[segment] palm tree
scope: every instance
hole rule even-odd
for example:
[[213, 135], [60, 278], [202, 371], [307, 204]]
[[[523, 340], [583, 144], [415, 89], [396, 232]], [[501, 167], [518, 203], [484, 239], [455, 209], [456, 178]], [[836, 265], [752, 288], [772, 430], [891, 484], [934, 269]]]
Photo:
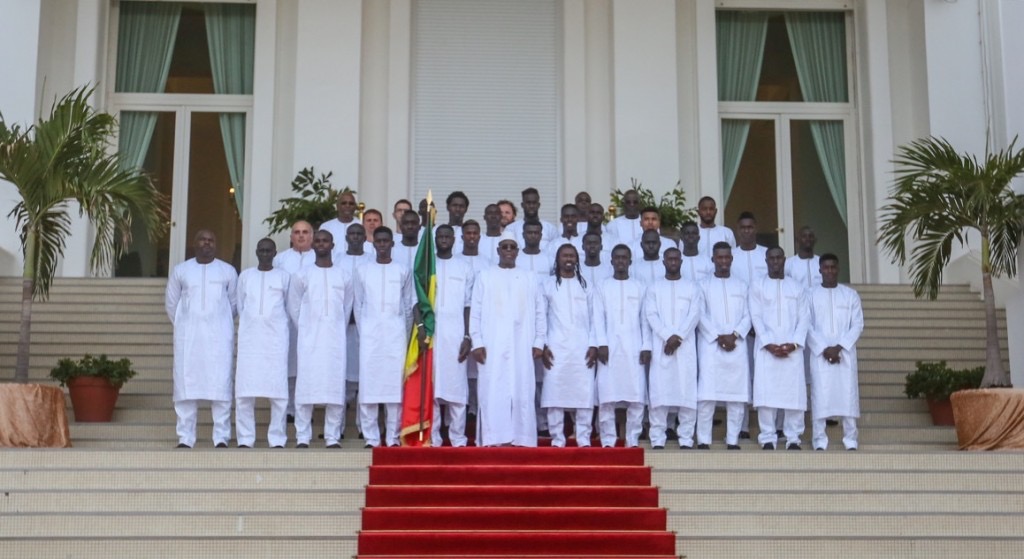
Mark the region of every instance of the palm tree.
[[142, 219], [150, 236], [155, 238], [164, 212], [164, 199], [147, 176], [137, 169], [122, 169], [117, 154], [112, 152], [110, 142], [117, 125], [113, 116], [97, 111], [89, 105], [92, 88], [79, 88], [54, 102], [47, 117], [26, 128], [6, 122], [0, 114], [0, 178], [14, 184], [21, 199], [8, 215], [16, 220], [24, 255], [22, 305], [15, 379], [24, 383], [28, 375], [32, 298], [46, 299], [59, 258], [63, 255], [70, 229], [69, 203], [73, 201], [79, 204], [79, 214], [87, 216], [95, 232], [90, 261], [91, 270], [109, 270], [131, 240], [131, 225], [134, 218]]
[[1009, 376], [1002, 363], [992, 282], [992, 276], [1015, 277], [1018, 246], [1024, 229], [1024, 197], [1015, 193], [1010, 186], [1011, 181], [1024, 171], [1024, 149], [1014, 152], [1016, 139], [1003, 151], [986, 154], [983, 161], [970, 154], [958, 154], [946, 139], [928, 137], [898, 148], [891, 203], [882, 208], [882, 222], [879, 241], [895, 263], [902, 266], [907, 261], [907, 238], [912, 239], [914, 246], [911, 252], [910, 272], [915, 296], [935, 299], [938, 294], [945, 265], [949, 262], [953, 243], [966, 246], [968, 232], [973, 229], [980, 234], [982, 283], [986, 314], [986, 367], [981, 387], [1010, 386]]

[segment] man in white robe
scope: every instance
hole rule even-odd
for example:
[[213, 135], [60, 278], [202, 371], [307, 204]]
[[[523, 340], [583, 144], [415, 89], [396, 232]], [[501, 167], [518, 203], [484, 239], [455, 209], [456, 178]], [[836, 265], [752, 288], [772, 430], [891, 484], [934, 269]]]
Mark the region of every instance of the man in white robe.
[[714, 245], [720, 242], [725, 242], [731, 247], [736, 247], [736, 241], [732, 230], [727, 227], [716, 224], [717, 208], [715, 200], [708, 196], [703, 196], [698, 203], [698, 208], [700, 235], [699, 251], [701, 255], [711, 257]]
[[337, 217], [321, 224], [318, 230], [324, 230], [331, 233], [336, 245], [340, 245], [346, 234], [348, 227], [355, 223], [362, 223], [360, 219], [354, 215], [358, 207], [354, 193], [350, 191], [344, 191], [338, 194], [336, 205]]
[[612, 276], [613, 272], [610, 263], [604, 258], [603, 243], [603, 239], [601, 233], [588, 232], [584, 234], [582, 243], [583, 255], [583, 260], [580, 264], [580, 270], [586, 282], [591, 290], [595, 290], [600, 282]]
[[346, 340], [346, 328], [352, 305], [352, 278], [344, 268], [333, 265], [332, 254], [334, 247], [333, 236], [329, 231], [321, 230], [314, 234], [313, 247], [316, 256], [315, 265], [296, 272], [291, 278], [287, 308], [290, 316], [298, 329], [298, 374], [296, 380], [296, 448], [308, 448], [312, 437], [312, 417], [314, 405], [326, 405], [324, 431], [325, 445], [329, 448], [340, 448], [341, 429], [345, 412]]
[[[490, 204], [485, 208], [484, 215], [484, 227], [482, 231], [478, 223], [478, 247], [476, 252], [487, 259], [488, 264], [496, 264], [498, 260], [497, 253], [497, 245], [501, 238], [502, 234], [502, 215], [501, 210], [497, 204]], [[463, 241], [465, 244], [465, 231], [463, 229]], [[463, 254], [466, 249], [463, 245]], [[481, 269], [478, 265], [476, 268]]]
[[611, 243], [620, 243], [629, 245], [640, 238], [643, 231], [640, 219], [641, 202], [638, 192], [632, 188], [623, 194], [621, 201], [623, 214], [611, 220], [607, 225], [607, 232], [613, 237], [604, 243], [610, 248], [615, 246]]
[[[667, 427], [677, 431], [680, 449], [692, 449], [697, 415], [697, 372], [696, 330], [703, 308], [703, 294], [695, 282], [682, 279], [680, 250], [672, 248], [666, 252], [664, 258], [665, 276], [648, 286], [644, 306], [645, 314], [652, 333], [652, 351], [649, 375], [649, 396], [650, 438], [652, 449], [665, 448]], [[678, 411], [678, 425], [668, 425], [669, 413], [672, 409]]]
[[433, 446], [441, 446], [442, 405], [446, 411], [445, 422], [448, 426], [448, 438], [453, 448], [467, 445], [466, 426], [469, 385], [467, 373], [467, 360], [471, 347], [469, 332], [469, 314], [474, 276], [472, 265], [468, 260], [453, 255], [455, 233], [451, 226], [443, 224], [436, 229], [435, 240], [436, 252], [435, 271], [436, 285], [434, 346], [433, 350], [434, 396], [431, 442]]
[[661, 255], [669, 248], [674, 246], [666, 246], [656, 230], [647, 230], [641, 235], [640, 242], [636, 244], [636, 248], [631, 247], [631, 254], [638, 254], [637, 258], [632, 261], [629, 274], [633, 278], [641, 281], [648, 286], [658, 279], [664, 276], [664, 266]]
[[199, 401], [209, 401], [213, 418], [213, 441], [216, 448], [226, 448], [231, 437], [231, 409], [233, 372], [234, 334], [233, 317], [235, 313], [237, 273], [232, 266], [216, 258], [216, 237], [213, 232], [205, 229], [198, 231], [194, 239], [195, 257], [175, 266], [168, 279], [165, 297], [165, 309], [173, 325], [174, 360], [173, 365], [173, 400], [177, 418], [176, 427], [179, 448], [193, 448], [196, 438], [196, 427]]
[[[462, 229], [463, 248], [461, 253], [456, 256], [463, 259], [470, 265], [473, 278], [482, 270], [490, 267], [497, 262], [497, 242], [490, 242], [491, 237], [482, 237], [480, 225], [476, 220], [465, 220]], [[467, 415], [467, 422], [475, 424], [477, 412], [477, 391], [478, 367], [475, 359], [467, 358], [466, 363], [468, 386]], [[498, 237], [500, 237], [500, 224], [501, 214], [496, 204], [490, 204], [485, 212], [491, 212], [490, 219], [497, 224]]]
[[577, 232], [576, 227], [578, 220], [578, 210], [576, 204], [564, 204], [560, 211], [560, 219], [561, 229], [559, 235], [545, 246], [549, 261], [554, 262], [558, 249], [564, 244], [570, 244], [577, 250], [577, 254], [582, 254], [582, 236]]
[[538, 283], [542, 280], [552, 275], [553, 269], [553, 258], [545, 249], [543, 241], [543, 229], [541, 223], [536, 221], [530, 221], [522, 226], [522, 235], [525, 243], [517, 256], [516, 267], [532, 273], [536, 275], [535, 279]]
[[[524, 227], [527, 222], [539, 222], [542, 227], [542, 247], [553, 241], [558, 235], [558, 229], [554, 223], [539, 219], [539, 208], [541, 207], [539, 191], [533, 187], [528, 187], [521, 192], [521, 207], [523, 211], [523, 219], [512, 222], [505, 228], [504, 232], [513, 235], [521, 247], [525, 247]], [[517, 262], [517, 267], [521, 266]]]
[[628, 277], [631, 258], [630, 250], [625, 244], [619, 244], [612, 251], [611, 262], [614, 275], [599, 285], [594, 298], [594, 319], [599, 358], [597, 377], [597, 387], [599, 403], [599, 424], [602, 447], [612, 447], [616, 442], [615, 408], [620, 405], [626, 406], [625, 446], [636, 447], [641, 433], [647, 394], [646, 367], [650, 363], [651, 347], [650, 327], [642, 313], [646, 287], [642, 281]]
[[[767, 247], [756, 244], [757, 233], [755, 217], [750, 211], [744, 211], [739, 216], [736, 227], [737, 245], [733, 253], [734, 260], [731, 269], [732, 275], [742, 280], [750, 286], [768, 275], [766, 261]], [[756, 333], [752, 330], [746, 339], [746, 344], [752, 375], [756, 375], [754, 360], [756, 341]], [[740, 439], [750, 439], [750, 409], [746, 408]], [[782, 414], [778, 414], [779, 428], [781, 429]]]
[[398, 446], [405, 360], [416, 297], [413, 286], [411, 269], [391, 259], [391, 251], [394, 244], [392, 231], [386, 227], [379, 227], [375, 232], [373, 242], [377, 259], [357, 268], [355, 283], [355, 318], [360, 331], [359, 420], [367, 448], [380, 446], [382, 442], [378, 417], [381, 404], [385, 409], [385, 432], [384, 443], [388, 446]]
[[[292, 224], [290, 236], [290, 248], [274, 257], [273, 267], [284, 271], [290, 275], [314, 264], [315, 254], [312, 250], [313, 230], [311, 225], [306, 221], [300, 220]], [[295, 382], [297, 367], [297, 327], [289, 321], [288, 386], [287, 415], [293, 419], [295, 410], [294, 402]]]
[[[651, 280], [660, 278], [664, 272], [662, 261], [664, 255], [667, 250], [671, 248], [678, 248], [678, 243], [672, 238], [661, 235], [661, 226], [659, 210], [655, 207], [645, 207], [641, 212], [640, 222], [642, 230], [641, 237], [633, 241], [630, 245], [632, 254], [639, 255], [643, 254], [646, 261], [646, 254], [643, 250], [643, 235], [650, 231], [654, 232], [660, 240], [659, 248], [655, 256], [657, 273], [652, 276]], [[636, 278], [636, 270], [631, 270], [630, 274]]]
[[680, 226], [681, 254], [681, 275], [683, 279], [699, 283], [713, 274], [714, 268], [711, 257], [699, 253], [700, 229], [695, 222], [689, 221]]
[[786, 276], [792, 278], [797, 281], [808, 291], [820, 285], [822, 280], [818, 255], [814, 254], [814, 249], [816, 242], [816, 236], [812, 228], [806, 226], [801, 228], [797, 236], [797, 254], [789, 257], [786, 262]]
[[801, 450], [800, 438], [804, 430], [804, 417], [807, 401], [803, 354], [810, 318], [807, 294], [800, 284], [784, 275], [785, 255], [781, 248], [775, 247], [767, 251], [768, 276], [755, 281], [750, 287], [749, 305], [752, 325], [756, 334], [756, 345], [753, 381], [753, 406], [757, 409], [760, 431], [758, 442], [764, 450], [774, 450], [778, 442], [776, 416], [780, 411], [784, 414], [783, 427], [787, 450]]
[[[364, 264], [374, 260], [374, 253], [365, 251], [366, 243], [365, 226], [357, 223], [349, 225], [345, 238], [345, 250], [340, 250], [336, 247], [332, 257], [335, 266], [345, 269], [354, 282], [356, 275], [356, 270]], [[346, 331], [346, 409], [354, 409], [357, 402], [359, 381], [359, 350], [360, 338], [354, 315], [350, 314]], [[342, 419], [341, 430], [344, 435], [347, 420], [347, 413]], [[361, 438], [361, 427], [358, 420], [354, 422]]]
[[402, 217], [400, 230], [401, 236], [395, 243], [391, 250], [390, 255], [391, 260], [400, 264], [410, 270], [413, 268], [416, 254], [418, 250], [420, 237], [422, 231], [420, 216], [417, 212], [408, 211]]
[[574, 246], [565, 242], [555, 254], [556, 275], [545, 279], [542, 283], [543, 303], [546, 326], [543, 336], [545, 345], [541, 360], [546, 370], [540, 406], [546, 411], [553, 447], [565, 447], [564, 415], [567, 410], [575, 413], [575, 436], [578, 447], [590, 446], [593, 405], [595, 397], [595, 369], [597, 361], [597, 350], [592, 321], [593, 287], [582, 279], [579, 266], [579, 257]]
[[516, 266], [517, 242], [510, 234], [498, 244], [499, 264], [479, 272], [473, 286], [470, 321], [470, 332], [473, 348], [472, 352], [479, 368], [478, 391], [478, 419], [477, 444], [483, 446], [513, 446], [536, 447], [537, 433], [535, 401], [536, 381], [534, 361], [542, 355], [543, 341], [536, 336], [546, 327], [537, 275]]
[[750, 372], [745, 347], [740, 347], [751, 327], [748, 305], [748, 285], [731, 275], [732, 251], [727, 242], [721, 241], [713, 247], [712, 258], [715, 268], [714, 274], [701, 282], [704, 305], [698, 328], [698, 357], [699, 361], [697, 439], [699, 449], [710, 449], [714, 410], [718, 402], [724, 402], [727, 413], [725, 441], [729, 450], [741, 450], [738, 441], [745, 406], [750, 402]]
[[290, 279], [289, 273], [272, 265], [277, 251], [272, 239], [264, 238], [257, 243], [256, 254], [259, 266], [242, 271], [237, 282], [237, 309], [239, 317], [235, 391], [237, 440], [239, 448], [252, 448], [255, 443], [255, 398], [269, 398], [271, 413], [267, 434], [269, 446], [283, 449], [287, 440], [286, 410], [288, 401], [288, 369], [290, 320], [286, 308]]
[[840, 417], [843, 428], [843, 442], [846, 450], [856, 450], [858, 446], [859, 391], [856, 344], [863, 330], [863, 314], [859, 295], [851, 288], [838, 284], [839, 262], [835, 254], [825, 254], [820, 257], [822, 284], [811, 291], [811, 323], [807, 343], [811, 358], [811, 391], [812, 445], [817, 450], [827, 450], [826, 418]]

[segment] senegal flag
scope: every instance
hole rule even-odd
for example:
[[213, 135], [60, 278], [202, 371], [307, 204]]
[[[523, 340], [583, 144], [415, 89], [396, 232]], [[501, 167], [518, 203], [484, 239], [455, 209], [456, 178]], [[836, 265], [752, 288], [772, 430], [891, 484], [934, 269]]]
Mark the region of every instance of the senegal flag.
[[[412, 329], [404, 370], [403, 385], [403, 398], [400, 437], [402, 446], [430, 446], [433, 405], [433, 339], [435, 328], [434, 304], [436, 296], [435, 254], [433, 232], [433, 210], [432, 195], [428, 192], [427, 200], [428, 208], [424, 232], [419, 244], [412, 273], [418, 301], [419, 321]], [[419, 338], [421, 328], [425, 334], [425, 343], [421, 345]]]

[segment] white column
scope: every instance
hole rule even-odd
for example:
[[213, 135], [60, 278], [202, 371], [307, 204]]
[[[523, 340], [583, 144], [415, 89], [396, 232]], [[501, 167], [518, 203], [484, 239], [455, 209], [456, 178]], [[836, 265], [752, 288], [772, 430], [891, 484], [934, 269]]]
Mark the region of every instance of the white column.
[[297, 171], [303, 167], [314, 166], [317, 172], [334, 171], [332, 181], [338, 189], [348, 186], [359, 190], [359, 153], [362, 2], [358, 0], [304, 0], [298, 6], [295, 80], [294, 164]]
[[676, 45], [676, 20], [674, 0], [648, 0], [644, 2], [612, 0], [612, 19], [616, 187], [628, 187], [630, 177], [635, 177], [657, 194], [673, 188], [679, 178], [679, 153]]
[[[412, 0], [391, 0], [390, 5], [389, 22], [387, 116], [387, 208], [381, 208], [386, 224], [394, 221], [390, 217], [392, 207], [395, 201], [411, 197], [410, 175], [411, 97], [412, 55], [411, 51], [412, 33]], [[482, 215], [481, 200], [471, 201], [472, 215]], [[417, 208], [418, 201], [412, 200], [413, 205]]]
[[[694, 206], [701, 196], [711, 196], [716, 200], [719, 208], [724, 208], [721, 168], [721, 154], [720, 123], [718, 112], [716, 26], [715, 7], [713, 0], [699, 0], [693, 9], [694, 25], [687, 29], [693, 31], [699, 53], [694, 62], [696, 87], [695, 88], [696, 102], [695, 135], [698, 142], [695, 162], [697, 186], [696, 197], [690, 201]], [[724, 220], [724, 212], [720, 211], [718, 221]]]
[[562, 128], [562, 200], [573, 201], [576, 193], [582, 190], [587, 190], [586, 177], [587, 164], [586, 155], [587, 126], [586, 69], [586, 50], [585, 5], [583, 0], [565, 0], [561, 3], [563, 28], [561, 36], [563, 61], [561, 78]]
[[[0, 0], [0, 53], [6, 53], [0, 59], [0, 104], [5, 123], [19, 123], [24, 126], [33, 123], [37, 117], [36, 94], [37, 59], [39, 47], [39, 34], [41, 7], [41, 0]], [[8, 213], [21, 199], [14, 186], [0, 180], [0, 215], [4, 216], [4, 223], [7, 233], [0, 236], [0, 275], [21, 276], [23, 269], [23, 260], [20, 241], [17, 235], [13, 234], [13, 224], [6, 217]]]
[[[585, 87], [586, 113], [585, 117], [586, 133], [586, 171], [585, 182], [594, 202], [600, 203], [607, 209], [611, 191], [615, 189], [614, 118], [612, 57], [611, 8], [610, 0], [584, 0], [585, 34]], [[571, 98], [566, 95], [564, 103], [572, 102]]]
[[[250, 146], [247, 154], [248, 160], [242, 224], [242, 268], [256, 265], [254, 252], [256, 244], [267, 232], [267, 227], [263, 222], [277, 206], [272, 180], [274, 173], [275, 93], [277, 29], [277, 0], [258, 0], [256, 7], [256, 21], [254, 55], [253, 100]], [[286, 243], [278, 248], [282, 251], [288, 247]]]

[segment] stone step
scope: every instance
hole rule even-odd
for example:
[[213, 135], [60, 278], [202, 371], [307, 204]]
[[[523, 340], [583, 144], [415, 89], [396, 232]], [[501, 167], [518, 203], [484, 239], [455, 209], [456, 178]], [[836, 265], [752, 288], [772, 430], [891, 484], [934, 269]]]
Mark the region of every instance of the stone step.
[[[78, 335], [86, 336], [92, 334], [105, 335], [138, 334], [160, 334], [171, 338], [173, 331], [170, 323], [164, 316], [162, 321], [153, 322], [113, 324], [95, 321], [88, 322], [54, 321], [49, 322], [33, 320], [31, 327], [32, 340], [36, 341], [40, 335], [63, 335], [67, 336]], [[12, 321], [0, 321], [0, 334], [17, 334], [19, 330], [19, 323]]]
[[21, 490], [72, 491], [79, 490], [130, 491], [142, 488], [158, 491], [171, 491], [186, 488], [194, 492], [214, 492], [226, 490], [282, 490], [313, 491], [362, 490], [368, 479], [367, 468], [348, 468], [330, 467], [317, 470], [279, 469], [258, 467], [253, 469], [230, 468], [220, 470], [196, 469], [173, 470], [162, 468], [150, 469], [136, 468], [101, 470], [82, 469], [50, 470], [18, 470], [0, 469], [0, 488], [17, 488]]
[[[99, 305], [89, 302], [82, 302], [78, 303], [33, 305], [33, 320], [37, 316], [72, 314], [91, 314], [94, 320], [101, 318], [108, 319], [115, 324], [121, 315], [144, 314], [155, 316], [160, 315], [167, 319], [166, 311], [162, 302], [155, 302], [144, 304], [133, 304], [121, 302]], [[20, 313], [21, 309], [20, 303], [13, 303], [0, 301], [0, 314], [15, 313]]]
[[742, 533], [747, 537], [778, 538], [844, 537], [859, 538], [1006, 538], [1008, 534], [1013, 534], [1012, 539], [1024, 540], [1019, 531], [1020, 516], [1012, 514], [835, 514], [743, 514], [731, 513], [709, 514], [704, 513], [669, 514], [667, 527], [685, 537], [698, 538], [719, 538]]
[[[156, 332], [139, 332], [133, 328], [122, 332], [110, 332], [103, 330], [93, 330], [86, 332], [32, 332], [31, 341], [33, 355], [52, 346], [64, 347], [80, 345], [93, 345], [98, 347], [111, 346], [145, 345], [150, 346], [165, 346], [170, 356], [173, 352], [173, 339], [169, 323], [166, 331]], [[18, 341], [18, 333], [0, 332], [0, 343], [6, 345], [10, 344], [15, 345]]]
[[748, 471], [731, 473], [690, 469], [686, 471], [671, 472], [667, 470], [656, 469], [653, 475], [654, 485], [686, 491], [730, 490], [755, 493], [769, 487], [798, 487], [803, 491], [841, 492], [852, 491], [940, 491], [973, 493], [990, 491], [997, 487], [1002, 491], [1024, 493], [1024, 475], [1017, 473], [990, 473], [974, 472], [968, 476], [959, 471], [942, 472], [843, 472], [841, 476], [834, 471], [808, 472], [778, 472], [770, 471], [754, 472]]
[[[1024, 514], [1024, 495], [1017, 493], [994, 493], [988, 492], [951, 494], [944, 491], [930, 492], [884, 492], [868, 493], [859, 491], [844, 493], [829, 491], [820, 492], [788, 491], [776, 489], [757, 492], [756, 497], [765, 510], [778, 512], [806, 514], [997, 514]], [[751, 493], [735, 491], [719, 491], [693, 492], [662, 488], [659, 493], [660, 506], [670, 509], [670, 514], [741, 513], [749, 512], [751, 507]]]
[[22, 539], [37, 538], [88, 538], [100, 533], [108, 533], [110, 526], [117, 526], [118, 536], [125, 538], [171, 538], [186, 534], [194, 538], [260, 537], [265, 538], [329, 538], [355, 535], [361, 524], [361, 515], [358, 509], [348, 509], [342, 512], [252, 513], [215, 513], [190, 511], [182, 514], [150, 514], [140, 513], [91, 515], [25, 513], [0, 516], [6, 536]]
[[135, 512], [181, 514], [192, 511], [207, 513], [263, 514], [274, 513], [294, 514], [303, 513], [334, 513], [345, 510], [357, 510], [365, 504], [365, 491], [360, 489], [327, 491], [322, 490], [308, 491], [285, 490], [267, 491], [252, 490], [242, 491], [192, 492], [187, 490], [169, 491], [130, 490], [117, 492], [101, 491], [14, 491], [0, 501], [0, 514], [49, 513], [98, 513], [102, 514]]
[[13, 558], [70, 557], [78, 559], [108, 559], [112, 557], [215, 557], [219, 559], [276, 559], [284, 557], [328, 557], [347, 558], [355, 556], [357, 550], [356, 533], [346, 535], [314, 538], [302, 537], [289, 537], [271, 538], [258, 536], [213, 538], [189, 537], [179, 534], [169, 539], [94, 537], [86, 539], [4, 539], [0, 536], [5, 554]]
[[787, 537], [779, 536], [767, 538], [734, 534], [730, 536], [718, 538], [704, 537], [691, 537], [680, 534], [677, 544], [677, 552], [690, 559], [732, 559], [744, 557], [882, 557], [908, 559], [956, 559], [968, 557], [1001, 558], [1020, 557], [1020, 550], [1024, 544], [1024, 537], [1002, 537], [993, 539], [944, 537], [830, 537], [826, 539], [815, 537]]

